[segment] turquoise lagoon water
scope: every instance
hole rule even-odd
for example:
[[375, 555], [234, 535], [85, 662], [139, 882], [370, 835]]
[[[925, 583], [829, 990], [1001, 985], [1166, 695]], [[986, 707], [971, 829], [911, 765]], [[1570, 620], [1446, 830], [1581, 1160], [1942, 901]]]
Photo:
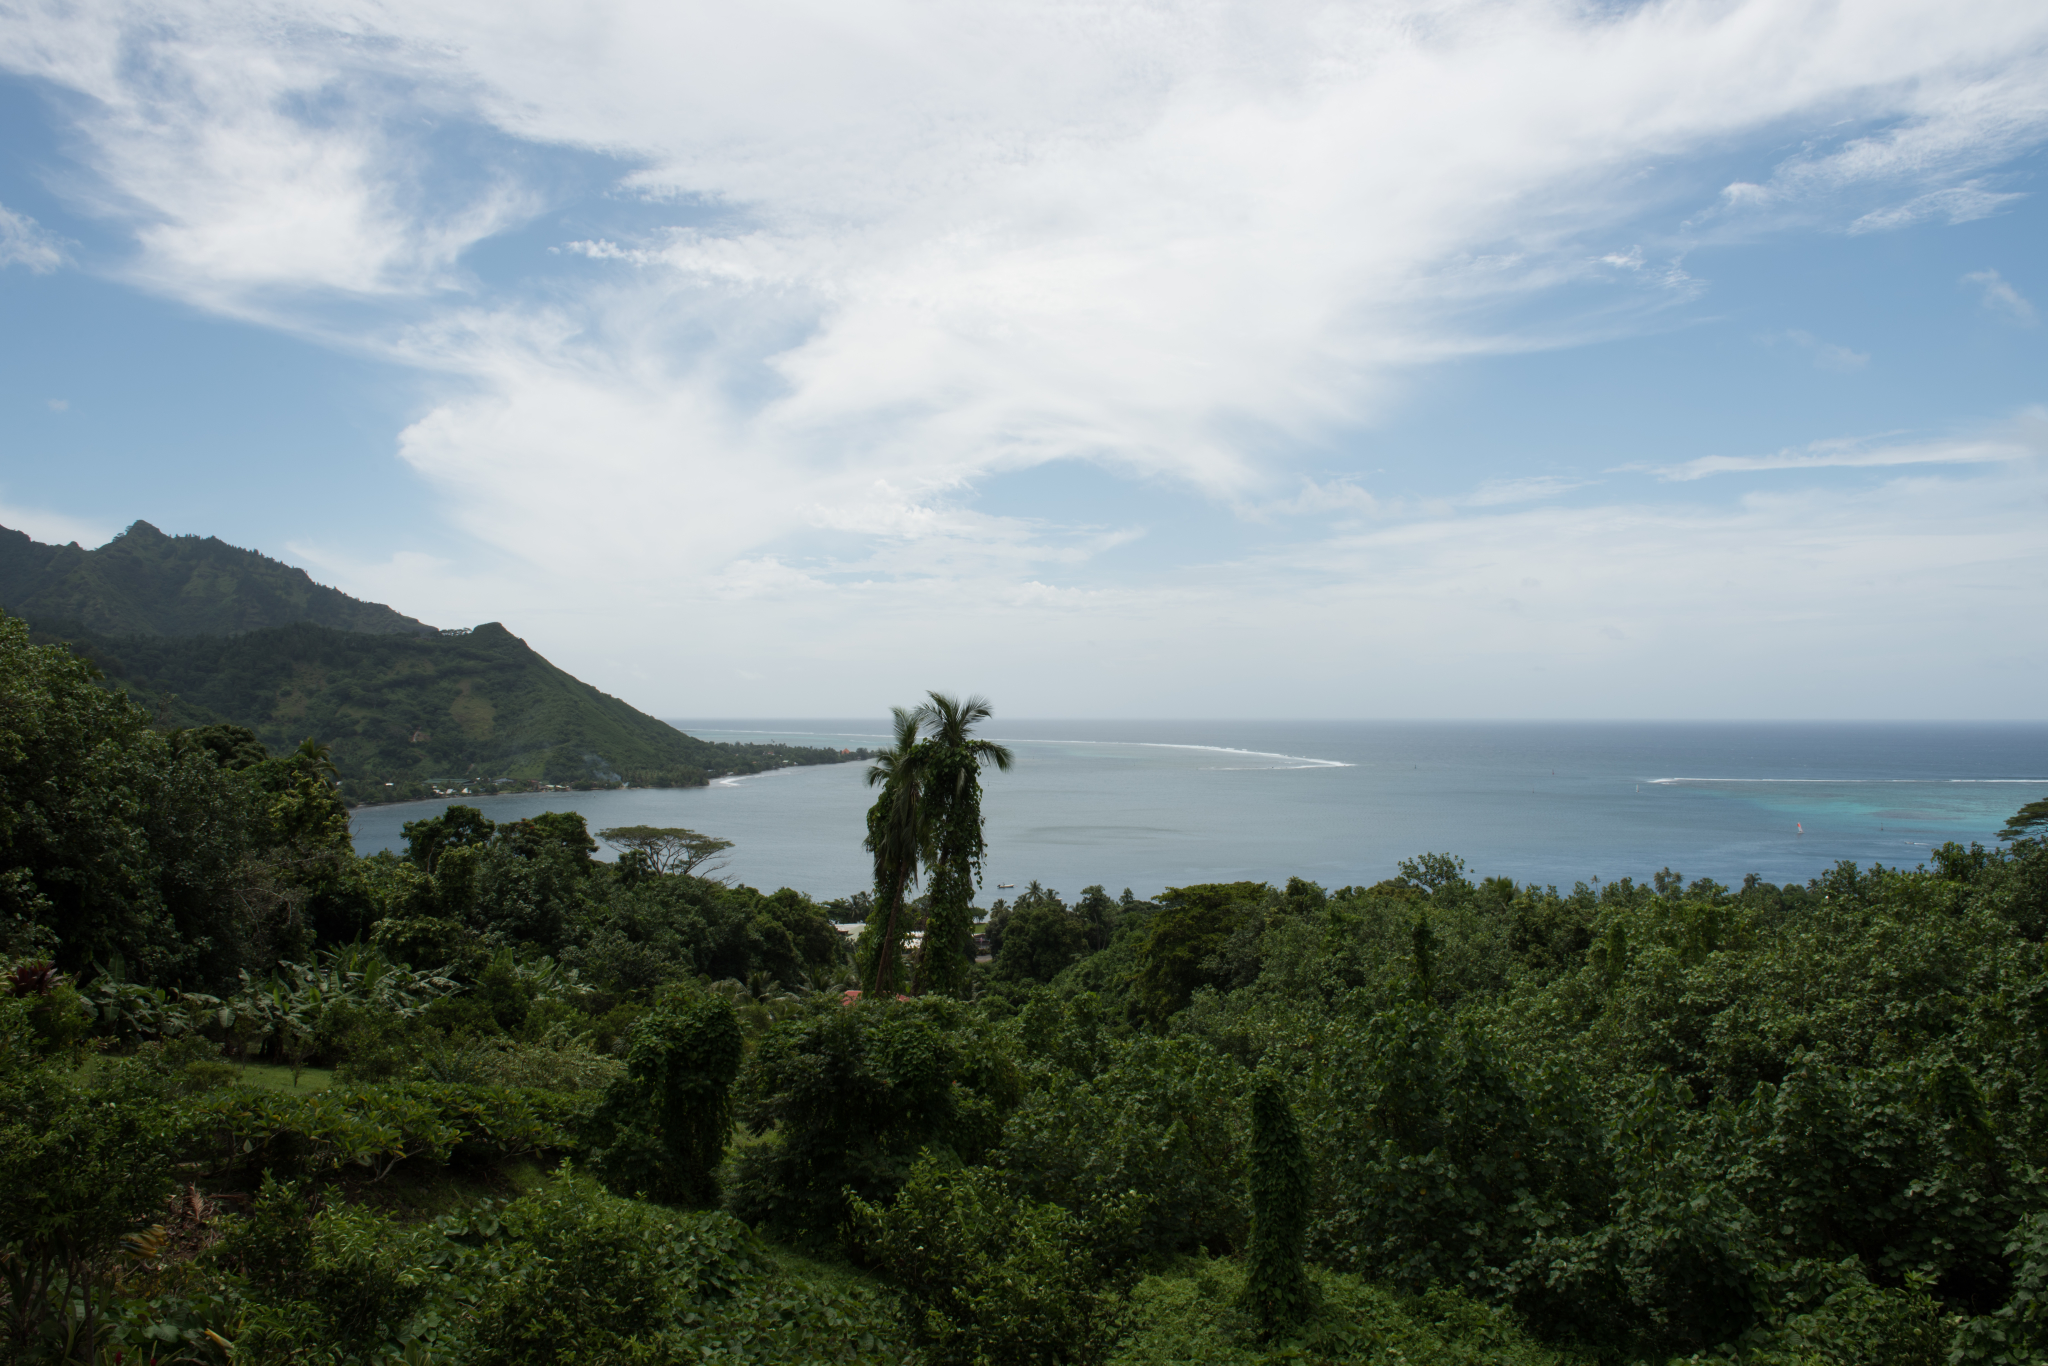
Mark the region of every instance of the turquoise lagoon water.
[[[986, 778], [987, 900], [1035, 879], [1070, 896], [1091, 883], [1148, 896], [1169, 884], [1304, 876], [1332, 888], [1393, 876], [1398, 860], [1429, 850], [1458, 854], [1475, 874], [1554, 884], [1646, 876], [1662, 867], [1732, 883], [1753, 872], [1772, 882], [1805, 881], [1841, 860], [1913, 867], [1943, 840], [1986, 841], [2021, 803], [2048, 796], [2048, 724], [1468, 723], [1204, 721], [995, 721], [984, 729], [1016, 752], [1014, 768]], [[582, 811], [592, 828], [634, 824], [685, 826], [736, 841], [727, 874], [765, 890], [787, 885], [823, 898], [866, 886], [864, 765], [846, 764], [719, 781], [706, 788], [470, 798], [498, 821], [562, 808]], [[881, 720], [676, 720], [688, 733], [720, 741], [771, 740], [848, 747], [888, 743]], [[401, 823], [439, 811], [440, 802], [361, 809], [352, 816], [357, 849], [402, 848]]]

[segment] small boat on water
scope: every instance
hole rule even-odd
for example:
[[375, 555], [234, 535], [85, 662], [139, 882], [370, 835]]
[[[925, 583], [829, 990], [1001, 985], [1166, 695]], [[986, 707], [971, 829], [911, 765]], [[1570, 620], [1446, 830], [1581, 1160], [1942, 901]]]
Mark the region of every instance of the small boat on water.
[[1005, 883], [996, 885], [998, 889], [1013, 889], [1016, 885], [1012, 883]]

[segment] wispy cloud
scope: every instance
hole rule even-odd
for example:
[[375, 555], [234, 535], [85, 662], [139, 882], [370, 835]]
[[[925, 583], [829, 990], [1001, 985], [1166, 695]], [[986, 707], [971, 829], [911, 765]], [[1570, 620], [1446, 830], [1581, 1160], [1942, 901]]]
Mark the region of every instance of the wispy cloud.
[[1867, 213], [1849, 224], [1851, 234], [1897, 229], [1936, 219], [1955, 225], [1986, 217], [2025, 196], [2017, 192], [2000, 192], [1987, 189], [1982, 182], [1974, 181], [1921, 195], [1903, 204]]
[[1841, 344], [1827, 342], [1803, 330], [1793, 329], [1783, 334], [1784, 339], [1809, 353], [1816, 368], [1836, 373], [1853, 373], [1866, 367], [1870, 359], [1870, 354], [1855, 351]]
[[1569, 479], [1557, 476], [1535, 476], [1523, 478], [1485, 481], [1471, 494], [1460, 500], [1464, 505], [1474, 507], [1492, 507], [1543, 501], [1574, 489], [1585, 487], [1596, 481]]
[[1264, 522], [1276, 516], [1311, 516], [1337, 514], [1371, 515], [1393, 510], [1388, 502], [1376, 496], [1353, 478], [1340, 476], [1321, 480], [1303, 478], [1298, 492], [1292, 496], [1260, 502], [1244, 501], [1235, 505], [1240, 515]]
[[1965, 274], [1960, 283], [1979, 286], [1981, 290], [1980, 301], [1984, 309], [2002, 314], [2025, 326], [2033, 326], [2037, 320], [2036, 308], [1994, 269]]
[[61, 242], [46, 231], [32, 218], [12, 211], [0, 204], [0, 268], [20, 264], [36, 274], [49, 273], [64, 263], [65, 257]]
[[2008, 431], [1990, 436], [1883, 445], [1870, 438], [1833, 438], [1765, 455], [1704, 457], [1651, 470], [1664, 481], [1685, 482], [1725, 473], [1808, 470], [1827, 468], [1879, 468], [1899, 466], [1992, 464], [2025, 461], [2048, 453], [2048, 411], [2036, 409], [2021, 415]]
[[[1781, 206], [1869, 186], [1962, 211], [1987, 147], [2011, 149], [2048, 130], [2048, 15], [2015, 0], [1954, 25], [1931, 4], [1849, 8], [1812, 0], [1601, 10], [1414, 0], [1372, 8], [991, 5], [900, 14], [871, 7], [490, 7], [450, 0], [393, 8], [355, 0], [278, 0], [247, 12], [183, 0], [77, 9], [35, 3], [0, 26], [0, 63], [91, 96], [78, 128], [102, 191], [85, 207], [134, 224], [137, 278], [210, 307], [343, 334], [466, 381], [410, 453], [466, 502], [539, 472], [465, 451], [536, 408], [523, 389], [532, 371], [557, 401], [636, 407], [643, 384], [695, 391], [614, 458], [644, 466], [744, 462], [784, 489], [794, 469], [850, 463], [910, 490], [1058, 458], [1183, 479], [1224, 499], [1257, 495], [1273, 470], [1262, 456], [1372, 419], [1417, 366], [1579, 335], [1559, 319], [1508, 327], [1499, 312], [1596, 276], [1653, 310], [1691, 278], [1612, 247], [1655, 201], [1626, 190], [1643, 173], [1791, 123], [1814, 134], [1759, 192]], [[572, 148], [608, 159], [621, 188], [646, 204], [721, 205], [718, 221], [578, 233], [581, 275], [531, 291], [495, 292], [463, 271], [465, 252], [547, 203], [547, 184], [520, 172], [520, 148]], [[510, 362], [510, 349], [550, 328], [575, 344]], [[384, 315], [334, 314], [333, 299], [388, 302]], [[453, 163], [430, 127], [485, 152]], [[618, 425], [593, 412], [559, 414], [557, 429]], [[513, 523], [501, 543], [533, 544], [533, 527]], [[1816, 354], [1821, 365], [1854, 365], [1847, 347]]]
[[[715, 578], [678, 583], [658, 615], [688, 624], [693, 639], [746, 640], [755, 685], [731, 686], [697, 669], [663, 682], [663, 643], [598, 621], [568, 585], [534, 585], [528, 610], [537, 644], [647, 674], [639, 691], [677, 712], [801, 710], [828, 659], [835, 687], [879, 707], [939, 680], [981, 679], [1000, 660], [1005, 704], [1026, 714], [1098, 715], [1133, 694], [1152, 715], [1243, 714], [1251, 697], [1301, 715], [1924, 716], [1946, 670], [1973, 678], [1963, 715], [2034, 715], [2026, 674], [1992, 674], [1985, 662], [1996, 655], [2048, 666], [2048, 639], [2027, 608], [2048, 559], [2037, 523], [2048, 488], [2040, 462], [2007, 461], [1971, 468], [1900, 470], [1882, 483], [1850, 490], [1791, 487], [1715, 505], [1621, 501], [1482, 509], [1370, 521], [1237, 554], [1164, 567], [1131, 583], [1105, 583], [1083, 564], [1018, 574], [1008, 564], [961, 557], [945, 575], [824, 575], [777, 556], [737, 562]], [[1715, 645], [1674, 676], [1673, 651]], [[1899, 654], [1899, 622], [1913, 621], [1918, 650]], [[1793, 676], [1781, 664], [1789, 654], [1826, 663]], [[1202, 641], [1203, 668], [1184, 668], [1190, 641]], [[1284, 660], [1284, 696], [1273, 692], [1275, 661]], [[749, 626], [771, 609], [774, 632]]]
[[[763, 652], [753, 671], [796, 687], [822, 658], [884, 699], [916, 693], [927, 665], [1037, 653], [1042, 705], [1121, 670], [1176, 669], [1191, 632], [1246, 645], [1246, 676], [1309, 639], [1307, 687], [1351, 713], [1400, 700], [1358, 691], [1375, 655], [1492, 639], [1493, 605], [1514, 598], [1520, 624], [1480, 654], [1568, 663], [1574, 650], [1668, 647], [1659, 590], [1707, 633], [1769, 598], [1742, 555], [1757, 543], [1777, 573], [1805, 552], [1827, 567], [1802, 609], [1853, 617], [1917, 509], [1940, 502], [1953, 535], [1913, 541], [1930, 576], [1962, 585], [1973, 535], [2008, 559], [2030, 553], [2014, 441], [1840, 444], [1666, 466], [1664, 478], [1829, 465], [1958, 465], [1927, 494], [1868, 493], [1857, 525], [1802, 501], [1685, 511], [1560, 499], [1570, 480], [1514, 477], [1432, 504], [1394, 502], [1323, 459], [1386, 413], [1422, 369], [1627, 332], [1705, 286], [1685, 272], [1677, 217], [1745, 166], [1708, 216], [1746, 232], [1958, 221], [2012, 202], [1996, 166], [2048, 136], [2048, 11], [2035, 0], [1982, 0], [1963, 24], [1938, 0], [1767, 0], [1626, 6], [1403, 0], [1381, 5], [890, 3], [702, 5], [267, 0], [239, 8], [193, 0], [30, 1], [0, 12], [0, 67], [74, 93], [75, 207], [129, 233], [128, 278], [202, 307], [312, 333], [412, 368], [427, 395], [398, 452], [444, 499], [451, 525], [500, 555], [492, 570], [396, 561], [352, 570], [351, 584], [430, 619], [469, 621], [516, 594], [543, 634], [592, 659], [674, 680], [679, 639], [746, 639]], [[1191, 489], [1285, 545], [1213, 565], [1185, 549], [1136, 586], [1099, 571], [1137, 531], [1110, 517], [1012, 518], [976, 507], [978, 483], [1057, 460]], [[599, 183], [555, 242], [503, 239], [556, 200], [549, 159]], [[1853, 371], [1870, 357], [1840, 342], [1786, 336], [1822, 366]], [[768, 708], [802, 695], [754, 687], [692, 704]], [[1755, 636], [1781, 648], [1812, 622], [1799, 615]], [[1614, 601], [1595, 626], [1558, 604]], [[475, 248], [497, 238], [502, 269], [485, 271]], [[903, 658], [906, 635], [952, 653]], [[1325, 515], [1329, 535], [1278, 522]]]

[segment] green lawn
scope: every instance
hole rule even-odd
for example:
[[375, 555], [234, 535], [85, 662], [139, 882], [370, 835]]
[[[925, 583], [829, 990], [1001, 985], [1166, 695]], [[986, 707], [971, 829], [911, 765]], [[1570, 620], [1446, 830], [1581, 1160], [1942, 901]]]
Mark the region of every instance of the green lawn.
[[[292, 1069], [280, 1064], [251, 1063], [236, 1065], [238, 1084], [264, 1089], [288, 1092], [294, 1092]], [[324, 1090], [331, 1086], [333, 1079], [331, 1069], [307, 1067], [300, 1071], [296, 1092], [303, 1093]]]

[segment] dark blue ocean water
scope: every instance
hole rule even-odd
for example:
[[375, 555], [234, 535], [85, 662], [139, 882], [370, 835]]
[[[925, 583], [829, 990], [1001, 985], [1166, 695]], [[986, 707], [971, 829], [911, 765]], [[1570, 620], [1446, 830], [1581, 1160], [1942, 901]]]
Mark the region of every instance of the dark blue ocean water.
[[[1773, 882], [1804, 881], [1841, 860], [1913, 867], [1943, 840], [1986, 841], [2019, 805], [2048, 795], [2048, 724], [1577, 723], [1161, 721], [998, 721], [983, 729], [1015, 750], [1013, 770], [987, 776], [987, 902], [1000, 884], [1038, 880], [1071, 896], [1090, 883], [1149, 895], [1170, 884], [1304, 876], [1332, 888], [1390, 877], [1398, 860], [1431, 850], [1461, 855], [1475, 875], [1556, 884], [1646, 876], [1664, 867], [1733, 884], [1752, 871]], [[861, 842], [869, 793], [857, 764], [725, 780], [703, 789], [472, 798], [497, 820], [553, 809], [580, 809], [593, 828], [631, 824], [682, 825], [736, 841], [728, 874], [765, 890], [787, 885], [825, 898], [863, 889], [870, 875]], [[676, 721], [688, 732], [710, 740], [783, 740], [851, 747], [888, 741], [877, 721]], [[440, 809], [425, 803], [358, 810], [352, 823], [360, 851], [401, 846], [400, 824]]]

